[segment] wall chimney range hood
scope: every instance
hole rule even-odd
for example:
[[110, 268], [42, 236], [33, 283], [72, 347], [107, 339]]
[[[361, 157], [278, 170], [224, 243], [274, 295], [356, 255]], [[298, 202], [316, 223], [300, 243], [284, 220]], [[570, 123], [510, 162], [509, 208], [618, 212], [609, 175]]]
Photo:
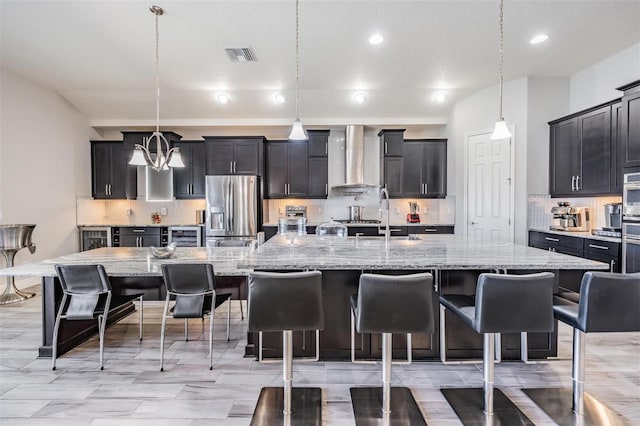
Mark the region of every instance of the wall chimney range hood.
[[364, 183], [364, 126], [360, 125], [347, 125], [345, 135], [345, 184], [333, 186], [332, 188], [347, 195], [358, 195], [378, 188], [378, 185], [368, 184]]

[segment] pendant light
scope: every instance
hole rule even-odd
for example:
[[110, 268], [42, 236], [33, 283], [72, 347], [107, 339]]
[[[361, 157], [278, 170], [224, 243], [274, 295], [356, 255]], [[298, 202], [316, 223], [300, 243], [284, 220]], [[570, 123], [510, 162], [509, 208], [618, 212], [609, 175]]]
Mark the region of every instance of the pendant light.
[[293, 124], [291, 132], [288, 138], [290, 140], [307, 140], [308, 137], [303, 127], [299, 117], [299, 0], [296, 0], [296, 104], [296, 118]]
[[500, 44], [499, 53], [500, 51], [499, 70], [500, 74], [499, 79], [499, 117], [495, 125], [494, 130], [490, 138], [496, 140], [510, 138], [511, 134], [507, 127], [507, 126], [502, 114], [503, 102], [503, 53], [504, 49], [503, 42], [503, 0], [500, 0], [499, 28], [500, 32]]
[[[168, 142], [159, 129], [160, 94], [159, 81], [159, 28], [158, 23], [160, 15], [163, 15], [164, 11], [160, 6], [152, 6], [148, 9], [155, 15], [155, 31], [156, 49], [155, 53], [156, 59], [155, 77], [156, 87], [156, 131], [142, 144], [136, 144], [133, 155], [129, 163], [130, 165], [147, 166], [158, 172], [169, 169], [171, 167], [185, 167], [178, 147], [171, 148]], [[154, 159], [149, 148], [155, 137], [156, 147], [156, 154]]]

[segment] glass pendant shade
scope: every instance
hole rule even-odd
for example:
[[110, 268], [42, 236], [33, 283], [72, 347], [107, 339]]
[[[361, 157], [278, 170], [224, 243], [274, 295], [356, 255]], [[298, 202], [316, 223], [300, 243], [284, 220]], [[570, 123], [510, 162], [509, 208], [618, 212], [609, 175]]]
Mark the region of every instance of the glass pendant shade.
[[495, 125], [494, 130], [490, 138], [490, 139], [495, 140], [506, 139], [511, 137], [512, 136], [510, 132], [507, 127], [506, 122], [502, 119], [503, 120], [498, 120]]
[[146, 159], [145, 159], [143, 151], [140, 147], [136, 147], [136, 148], [130, 161], [129, 162], [130, 165], [141, 166], [145, 166], [148, 164]]
[[290, 140], [307, 140], [308, 138], [300, 120], [298, 119], [294, 121], [292, 129], [290, 134], [288, 138]]
[[185, 167], [185, 164], [184, 164], [179, 151], [174, 151], [172, 154], [168, 164], [169, 167]]

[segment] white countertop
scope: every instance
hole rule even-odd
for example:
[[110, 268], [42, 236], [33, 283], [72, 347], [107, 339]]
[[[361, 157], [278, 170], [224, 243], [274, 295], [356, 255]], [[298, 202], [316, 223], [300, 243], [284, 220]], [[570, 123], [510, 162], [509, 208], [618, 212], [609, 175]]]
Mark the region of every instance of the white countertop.
[[[388, 226], [392, 227], [397, 226], [421, 227], [449, 226], [453, 227], [454, 224], [428, 223], [415, 223], [397, 222], [393, 222]], [[339, 223], [348, 227], [378, 227], [380, 224], [372, 223], [343, 223]], [[306, 226], [317, 226], [328, 221], [323, 222], [310, 222], [306, 223]], [[276, 227], [279, 225], [276, 223], [266, 223], [262, 226]]]

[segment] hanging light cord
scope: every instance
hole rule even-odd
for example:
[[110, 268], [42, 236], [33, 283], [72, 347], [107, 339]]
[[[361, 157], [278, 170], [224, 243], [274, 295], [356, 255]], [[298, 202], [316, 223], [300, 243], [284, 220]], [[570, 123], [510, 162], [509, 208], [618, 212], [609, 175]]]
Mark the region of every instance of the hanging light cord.
[[500, 83], [499, 92], [499, 96], [500, 100], [499, 105], [499, 120], [504, 121], [502, 112], [503, 96], [503, 58], [504, 54], [503, 37], [503, 0], [501, 0], [500, 3], [499, 24], [500, 32], [500, 42], [499, 51], [500, 55], [499, 68], [499, 79]]
[[155, 74], [156, 92], [156, 132], [159, 132], [160, 103], [160, 98], [159, 75], [159, 15], [163, 13], [156, 9], [152, 9], [155, 15], [155, 36], [156, 48], [155, 52], [156, 60]]
[[296, 0], [296, 59], [296, 121], [299, 121], [299, 0]]

